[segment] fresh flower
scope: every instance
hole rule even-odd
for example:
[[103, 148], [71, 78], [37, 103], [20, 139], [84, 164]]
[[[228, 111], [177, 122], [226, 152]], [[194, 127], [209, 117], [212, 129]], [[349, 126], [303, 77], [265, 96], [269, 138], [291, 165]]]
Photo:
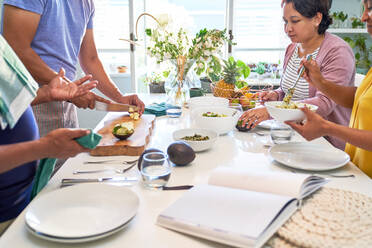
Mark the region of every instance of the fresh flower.
[[207, 75], [212, 72], [217, 73], [221, 72], [222, 67], [221, 62], [222, 48], [226, 41], [231, 44], [231, 42], [226, 35], [226, 30], [220, 30], [214, 29], [210, 30], [204, 29], [200, 30], [192, 40], [184, 28], [180, 28], [173, 32], [167, 27], [171, 25], [168, 15], [161, 15], [157, 18], [159, 25], [153, 29], [146, 29], [146, 35], [150, 37], [150, 44], [147, 48], [147, 54], [156, 59], [157, 63], [161, 63], [166, 60], [176, 59], [182, 56], [189, 60], [195, 60], [196, 64], [195, 71], [199, 75], [206, 71]]

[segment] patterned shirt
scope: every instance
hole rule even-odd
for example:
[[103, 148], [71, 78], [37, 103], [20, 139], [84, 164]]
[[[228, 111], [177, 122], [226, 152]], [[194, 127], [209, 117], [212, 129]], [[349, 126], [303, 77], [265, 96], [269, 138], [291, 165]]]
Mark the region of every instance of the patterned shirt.
[[[288, 62], [288, 64], [284, 73], [281, 85], [282, 89], [286, 94], [288, 90], [288, 89], [292, 87], [296, 80], [298, 75], [298, 72], [302, 58], [299, 57], [298, 52], [299, 47], [297, 45], [295, 50], [293, 54], [290, 58]], [[302, 77], [301, 77], [295, 88], [295, 90], [292, 99], [294, 101], [298, 101], [303, 100], [309, 98], [309, 85], [307, 81]], [[318, 56], [319, 49], [318, 47], [312, 54], [312, 59], [314, 59], [315, 61], [317, 54]]]

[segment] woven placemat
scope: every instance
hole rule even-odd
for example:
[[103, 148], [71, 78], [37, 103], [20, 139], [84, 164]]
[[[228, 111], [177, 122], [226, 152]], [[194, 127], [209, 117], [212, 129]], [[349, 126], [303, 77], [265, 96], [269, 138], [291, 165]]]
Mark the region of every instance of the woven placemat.
[[266, 245], [274, 248], [281, 247], [291, 248], [296, 247], [372, 247], [372, 198], [359, 193], [337, 189], [323, 188], [304, 201], [302, 208], [295, 213], [277, 232], [268, 242]]

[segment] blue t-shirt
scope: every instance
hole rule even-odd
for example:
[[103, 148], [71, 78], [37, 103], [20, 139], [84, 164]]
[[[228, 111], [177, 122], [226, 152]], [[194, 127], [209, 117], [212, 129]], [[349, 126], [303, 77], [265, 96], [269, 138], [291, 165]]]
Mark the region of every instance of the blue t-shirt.
[[[32, 188], [32, 184], [36, 169], [37, 161], [33, 161], [22, 165], [4, 173], [0, 174], [0, 223], [17, 217], [30, 201], [30, 196]], [[13, 129], [7, 128], [4, 130], [0, 130], [0, 145], [6, 145], [35, 140], [39, 138], [38, 129], [31, 107], [28, 107], [24, 114], [21, 117]]]
[[76, 67], [83, 37], [87, 29], [92, 29], [93, 25], [94, 7], [93, 0], [4, 0], [4, 4], [11, 5], [40, 15], [40, 22], [31, 45], [33, 49], [50, 68], [57, 72], [63, 67], [66, 71], [66, 76], [71, 80], [75, 78]]

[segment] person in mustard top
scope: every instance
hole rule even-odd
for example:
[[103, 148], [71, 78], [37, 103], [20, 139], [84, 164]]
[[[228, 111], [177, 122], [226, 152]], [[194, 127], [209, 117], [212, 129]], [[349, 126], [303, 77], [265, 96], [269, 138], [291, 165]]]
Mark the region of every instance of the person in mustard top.
[[[352, 162], [372, 179], [372, 68], [370, 69], [359, 88], [355, 87], [347, 87], [339, 85], [324, 79], [320, 72], [319, 68], [315, 61], [306, 62], [304, 59], [302, 62], [306, 69], [304, 77], [308, 82], [317, 88], [338, 104], [348, 108], [352, 108], [352, 112], [349, 127], [336, 124], [325, 120], [315, 113], [306, 108], [301, 110], [307, 115], [307, 123], [302, 123], [286, 122], [304, 137], [308, 140], [310, 140], [327, 135], [339, 138], [347, 142], [345, 150], [350, 156]], [[361, 20], [366, 23], [368, 32], [372, 37], [372, 0], [363, 0], [364, 4], [364, 11]]]

